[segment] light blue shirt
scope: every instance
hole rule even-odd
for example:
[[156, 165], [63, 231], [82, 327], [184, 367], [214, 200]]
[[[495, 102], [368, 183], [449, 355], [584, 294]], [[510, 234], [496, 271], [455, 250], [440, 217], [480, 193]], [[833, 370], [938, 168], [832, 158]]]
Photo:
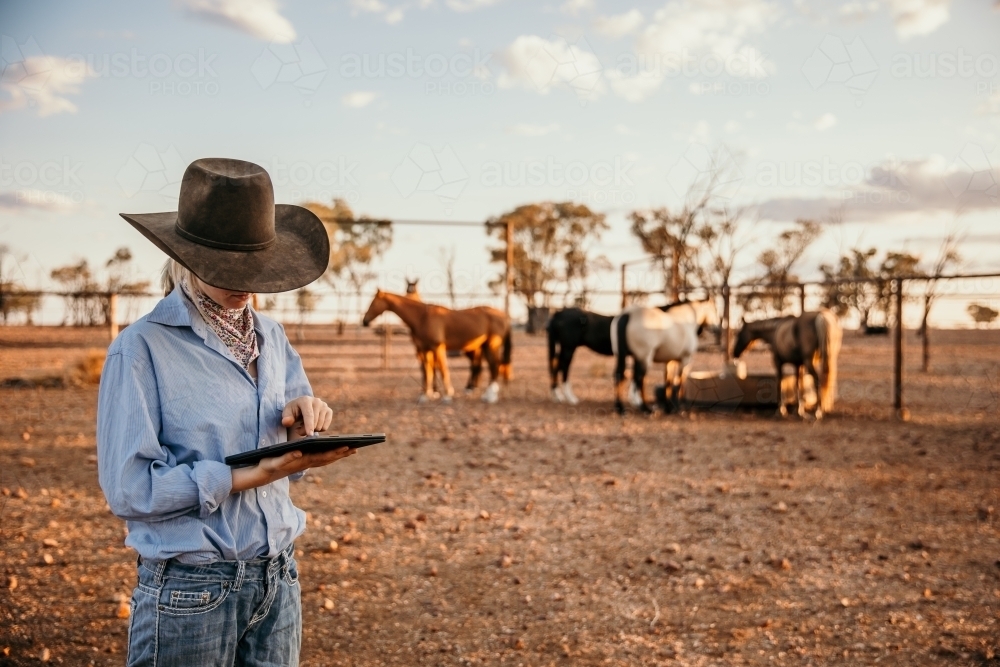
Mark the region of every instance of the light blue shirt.
[[125, 328], [110, 346], [100, 381], [97, 422], [98, 478], [113, 514], [127, 521], [128, 533], [125, 543], [146, 559], [163, 560], [174, 557], [182, 562], [194, 564], [277, 555], [305, 530], [305, 514], [291, 503], [288, 478], [233, 495], [231, 469], [223, 462], [227, 456], [286, 441], [288, 432], [280, 423], [283, 409], [291, 399], [313, 394], [300, 360], [279, 323], [253, 312], [259, 348], [256, 383], [202, 318], [178, 287], [158, 303], [152, 312]]

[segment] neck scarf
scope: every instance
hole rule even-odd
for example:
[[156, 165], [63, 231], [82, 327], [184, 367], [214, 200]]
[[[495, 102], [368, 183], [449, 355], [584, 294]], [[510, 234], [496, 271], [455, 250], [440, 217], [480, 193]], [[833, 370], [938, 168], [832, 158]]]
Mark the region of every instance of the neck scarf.
[[257, 339], [249, 304], [241, 309], [228, 309], [218, 304], [196, 287], [189, 284], [188, 279], [181, 279], [180, 284], [183, 292], [196, 307], [202, 318], [217, 335], [243, 367], [248, 370], [251, 362], [259, 356]]

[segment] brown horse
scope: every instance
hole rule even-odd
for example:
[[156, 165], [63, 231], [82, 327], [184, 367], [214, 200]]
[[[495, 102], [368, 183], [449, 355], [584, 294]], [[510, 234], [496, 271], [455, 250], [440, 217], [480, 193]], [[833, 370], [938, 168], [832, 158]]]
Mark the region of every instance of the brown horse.
[[[424, 375], [424, 390], [421, 396], [422, 401], [435, 397], [434, 386], [435, 371], [439, 372], [444, 390], [444, 400], [449, 401], [454, 394], [447, 363], [447, 350], [458, 350], [466, 353], [481, 350], [490, 367], [491, 381], [483, 396], [484, 401], [492, 403], [498, 399], [499, 389], [498, 378], [509, 379], [512, 347], [510, 322], [504, 313], [488, 306], [461, 310], [453, 310], [396, 294], [378, 290], [363, 320], [364, 326], [369, 326], [373, 319], [387, 310], [397, 314], [409, 328]], [[473, 376], [479, 376], [474, 365]], [[475, 379], [470, 378], [470, 386]]]
[[[795, 365], [796, 393], [799, 415], [804, 417], [806, 413], [801, 374], [803, 367], [812, 377], [820, 397], [814, 413], [817, 420], [833, 410], [836, 392], [837, 374], [837, 361], [842, 339], [842, 329], [835, 314], [827, 308], [817, 312], [808, 312], [798, 316], [789, 316], [744, 323], [738, 335], [733, 355], [737, 360], [755, 340], [763, 340], [769, 344], [772, 352], [780, 387], [785, 363]], [[782, 398], [779, 402], [779, 415], [787, 416], [786, 404]]]

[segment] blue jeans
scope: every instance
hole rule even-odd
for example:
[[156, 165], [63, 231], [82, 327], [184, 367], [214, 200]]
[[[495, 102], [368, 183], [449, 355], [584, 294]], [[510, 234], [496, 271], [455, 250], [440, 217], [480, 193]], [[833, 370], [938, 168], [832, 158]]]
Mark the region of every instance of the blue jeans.
[[127, 667], [177, 667], [226, 666], [282, 667], [298, 665], [301, 640], [301, 600], [297, 566], [293, 556], [293, 546], [272, 559], [259, 558], [247, 561], [221, 561], [206, 565], [187, 565], [174, 561], [139, 561], [138, 584], [132, 595]]

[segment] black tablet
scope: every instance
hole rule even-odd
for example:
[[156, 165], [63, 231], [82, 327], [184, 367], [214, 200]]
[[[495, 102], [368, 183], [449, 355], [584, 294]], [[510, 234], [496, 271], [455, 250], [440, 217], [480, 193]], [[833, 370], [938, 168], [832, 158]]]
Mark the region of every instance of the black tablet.
[[232, 467], [244, 467], [256, 465], [261, 459], [280, 456], [290, 451], [301, 451], [305, 453], [318, 453], [345, 447], [358, 448], [385, 442], [387, 437], [383, 432], [373, 434], [325, 435], [311, 436], [297, 440], [269, 446], [226, 457], [224, 462]]

